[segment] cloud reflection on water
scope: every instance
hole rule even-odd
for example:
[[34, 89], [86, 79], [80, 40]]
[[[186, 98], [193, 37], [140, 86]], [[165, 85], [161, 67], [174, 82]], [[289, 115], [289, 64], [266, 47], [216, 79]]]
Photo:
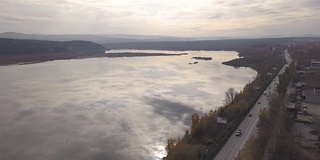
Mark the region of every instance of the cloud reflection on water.
[[[238, 57], [235, 52], [221, 52], [187, 51], [190, 55], [184, 56], [162, 57], [106, 58], [98, 58], [75, 60], [67, 60], [19, 66], [6, 66], [0, 67], [0, 74], [5, 76], [0, 76], [0, 129], [0, 159], [45, 159], [49, 160], [60, 159], [108, 159], [112, 160], [123, 159], [151, 159], [164, 154], [164, 147], [167, 138], [184, 134], [190, 123], [190, 115], [194, 113], [204, 113], [223, 104], [224, 94], [228, 87], [233, 87], [239, 90], [257, 73], [253, 70], [246, 68], [235, 69], [231, 67], [222, 65], [220, 62]], [[194, 55], [201, 56], [212, 56], [214, 61], [200, 61], [195, 65], [189, 65]]]

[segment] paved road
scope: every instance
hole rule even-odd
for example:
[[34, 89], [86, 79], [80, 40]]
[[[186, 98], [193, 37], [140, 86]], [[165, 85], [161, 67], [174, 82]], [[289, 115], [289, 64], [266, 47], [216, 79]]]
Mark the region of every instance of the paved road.
[[[252, 117], [246, 116], [238, 128], [242, 130], [242, 135], [240, 136], [236, 136], [234, 132], [230, 138], [229, 138], [227, 142], [223, 147], [218, 154], [214, 159], [217, 160], [232, 160], [238, 153], [244, 145], [248, 139], [249, 140], [253, 135], [254, 137], [257, 133], [257, 129], [256, 125], [259, 119], [258, 116], [261, 109], [265, 107], [269, 107], [268, 104], [268, 99], [269, 95], [276, 91], [276, 85], [274, 85], [279, 83], [279, 80], [277, 76], [276, 77], [268, 87], [266, 90], [267, 94], [263, 95], [260, 96], [259, 99], [250, 112], [252, 115]], [[289, 63], [284, 66], [280, 71], [278, 75], [284, 72], [286, 67], [290, 64], [291, 60], [289, 53], [285, 49], [285, 55], [286, 59]]]

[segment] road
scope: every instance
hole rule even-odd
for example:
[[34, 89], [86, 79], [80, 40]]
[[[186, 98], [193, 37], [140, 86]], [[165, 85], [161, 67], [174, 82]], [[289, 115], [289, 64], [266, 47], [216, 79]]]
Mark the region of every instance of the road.
[[[278, 76], [275, 77], [275, 78], [266, 90], [266, 94], [261, 95], [258, 100], [256, 104], [253, 107], [250, 112], [252, 115], [252, 117], [246, 116], [241, 123], [238, 128], [242, 130], [242, 132], [241, 136], [236, 136], [234, 132], [231, 137], [228, 140], [220, 151], [214, 159], [217, 160], [230, 160], [234, 159], [234, 158], [243, 147], [247, 140], [249, 140], [253, 135], [254, 137], [257, 133], [257, 127], [256, 125], [259, 119], [259, 113], [261, 109], [265, 107], [269, 107], [268, 103], [268, 99], [269, 95], [276, 91], [276, 86], [279, 82]], [[284, 50], [286, 60], [288, 63], [279, 71], [278, 75], [283, 73], [285, 70], [285, 68], [289, 65], [292, 60], [286, 49], [285, 52]]]

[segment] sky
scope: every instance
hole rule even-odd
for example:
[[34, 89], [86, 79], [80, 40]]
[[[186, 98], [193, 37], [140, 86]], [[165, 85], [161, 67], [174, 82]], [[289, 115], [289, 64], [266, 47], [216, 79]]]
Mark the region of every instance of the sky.
[[159, 35], [185, 37], [249, 36], [290, 35], [303, 35], [307, 34], [320, 35], [320, 30], [318, 29], [320, 25], [320, 0], [195, 0], [106, 0], [0, 0], [1, 11], [0, 12], [0, 32], [16, 32], [38, 34], [122, 34], [145, 35]]

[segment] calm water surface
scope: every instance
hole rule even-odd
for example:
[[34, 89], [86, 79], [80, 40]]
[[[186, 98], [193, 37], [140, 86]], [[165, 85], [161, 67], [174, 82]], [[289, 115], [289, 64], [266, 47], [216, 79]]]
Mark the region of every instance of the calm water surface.
[[[39, 159], [54, 160], [92, 160], [104, 159], [111, 160], [142, 160], [159, 159], [166, 154], [165, 149], [166, 139], [170, 137], [181, 136], [190, 125], [190, 115], [194, 113], [201, 114], [222, 105], [225, 91], [231, 86], [240, 91], [257, 73], [250, 68], [242, 68], [236, 69], [232, 67], [222, 65], [221, 62], [237, 58], [237, 52], [223, 51], [219, 52], [213, 51], [183, 51], [190, 54], [181, 56], [117, 58], [98, 58], [74, 60], [65, 60], [26, 65], [0, 66], [0, 159], [35, 160]], [[192, 60], [191, 56], [211, 56], [213, 61]], [[183, 53], [171, 51], [146, 51], [160, 53]], [[127, 50], [125, 52], [147, 52]], [[196, 61], [200, 63], [188, 65]]]

